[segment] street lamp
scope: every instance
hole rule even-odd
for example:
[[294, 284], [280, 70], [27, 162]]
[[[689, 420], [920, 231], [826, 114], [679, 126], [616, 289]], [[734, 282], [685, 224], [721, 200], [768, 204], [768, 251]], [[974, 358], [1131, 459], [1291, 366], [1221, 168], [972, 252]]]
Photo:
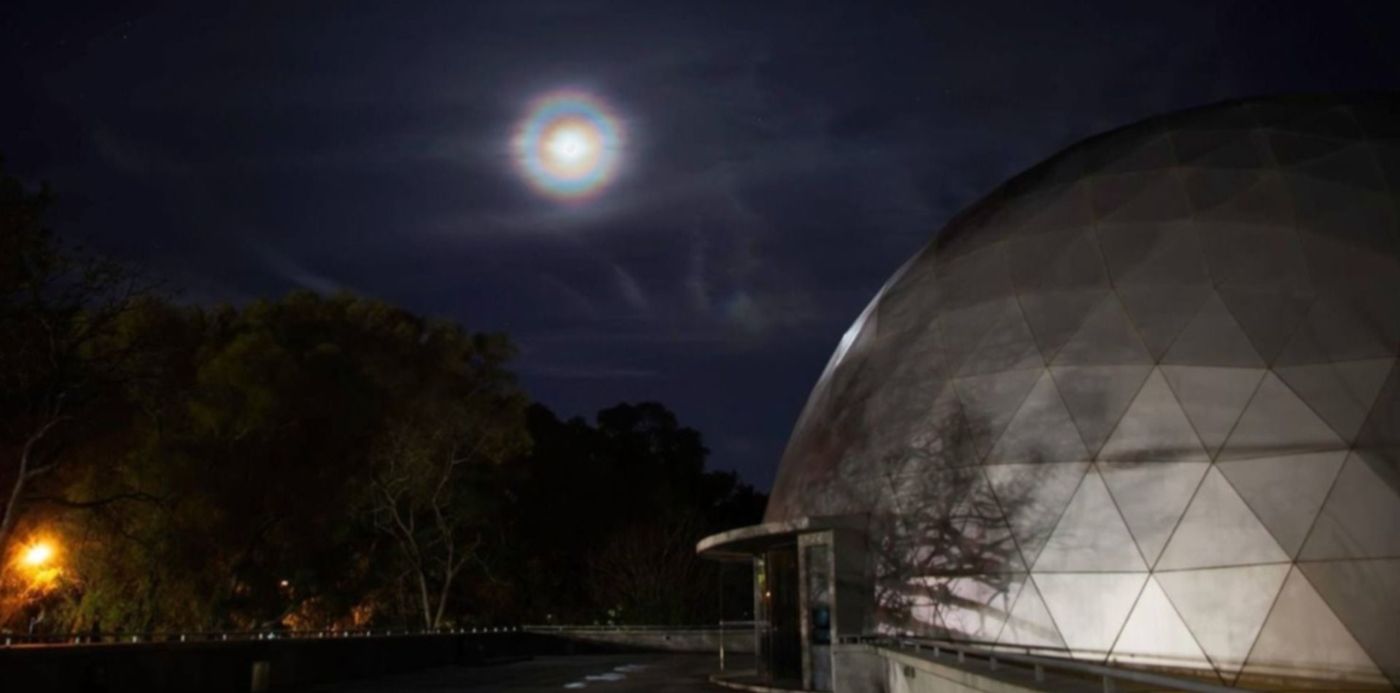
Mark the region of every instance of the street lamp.
[[59, 577], [61, 569], [58, 563], [59, 547], [51, 540], [43, 538], [36, 538], [26, 545], [22, 546], [13, 559], [14, 563], [29, 584], [29, 589], [35, 592], [43, 592], [54, 585]]
[[38, 610], [29, 619], [29, 631], [31, 636], [40, 622], [44, 620], [46, 610], [44, 605], [46, 598], [59, 584], [62, 570], [57, 561], [59, 550], [55, 543], [41, 536], [20, 547], [11, 560], [17, 574], [27, 583], [21, 595], [22, 602], [27, 604], [27, 610]]
[[20, 560], [23, 565], [32, 569], [41, 569], [54, 557], [54, 549], [48, 542], [40, 541], [28, 547], [23, 553]]

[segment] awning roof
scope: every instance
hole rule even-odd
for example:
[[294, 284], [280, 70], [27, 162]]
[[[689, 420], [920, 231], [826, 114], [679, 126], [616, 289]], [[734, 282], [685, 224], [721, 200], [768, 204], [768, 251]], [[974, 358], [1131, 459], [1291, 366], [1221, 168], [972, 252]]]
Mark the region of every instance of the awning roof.
[[702, 558], [724, 561], [745, 561], [771, 547], [795, 540], [796, 536], [805, 533], [837, 529], [865, 530], [867, 522], [865, 515], [834, 515], [826, 516], [805, 517], [744, 527], [712, 535], [701, 540], [696, 547], [696, 551]]

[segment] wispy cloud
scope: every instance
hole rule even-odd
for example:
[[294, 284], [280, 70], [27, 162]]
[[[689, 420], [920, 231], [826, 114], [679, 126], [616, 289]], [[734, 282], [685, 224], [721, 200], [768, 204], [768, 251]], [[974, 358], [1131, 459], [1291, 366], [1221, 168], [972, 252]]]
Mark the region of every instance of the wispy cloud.
[[296, 286], [325, 294], [334, 293], [348, 289], [345, 285], [331, 278], [308, 269], [290, 257], [264, 244], [251, 244], [261, 258], [265, 267], [275, 275]]
[[623, 300], [633, 309], [639, 312], [647, 312], [650, 307], [650, 302], [643, 288], [634, 275], [627, 271], [621, 264], [612, 263], [612, 272], [616, 287]]
[[572, 365], [527, 365], [518, 368], [524, 375], [543, 378], [575, 380], [634, 379], [656, 378], [661, 374], [657, 370], [607, 366]]

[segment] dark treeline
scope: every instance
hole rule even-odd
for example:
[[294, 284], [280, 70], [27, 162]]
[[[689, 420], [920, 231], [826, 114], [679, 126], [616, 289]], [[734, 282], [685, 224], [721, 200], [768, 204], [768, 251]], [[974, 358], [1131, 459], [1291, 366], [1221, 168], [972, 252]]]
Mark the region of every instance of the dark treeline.
[[599, 412], [595, 421], [563, 420], [528, 398], [508, 368], [515, 349], [505, 335], [472, 332], [371, 299], [300, 292], [241, 306], [188, 306], [168, 299], [126, 268], [62, 242], [42, 224], [49, 197], [0, 174], [0, 552], [0, 629], [13, 632], [87, 632], [467, 625], [493, 623], [708, 623], [720, 617], [717, 567], [695, 559], [693, 542], [708, 533], [759, 521], [765, 499], [730, 473], [708, 471], [702, 438], [659, 403], [624, 404]]

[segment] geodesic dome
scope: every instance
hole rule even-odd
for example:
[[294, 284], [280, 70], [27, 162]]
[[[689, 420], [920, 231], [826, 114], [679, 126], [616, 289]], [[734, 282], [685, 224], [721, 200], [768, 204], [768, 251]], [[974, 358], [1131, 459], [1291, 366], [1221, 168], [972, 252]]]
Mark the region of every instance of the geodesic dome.
[[1284, 675], [1400, 685], [1400, 221], [1400, 100], [1391, 94], [1341, 98], [1276, 98], [1227, 103], [1152, 119], [1081, 142], [1012, 180], [958, 216], [892, 277], [847, 333], [808, 400], [782, 460], [765, 520], [852, 514], [869, 516], [877, 618], [881, 628], [1063, 652], [1087, 659], [1213, 669], [1228, 683]]

